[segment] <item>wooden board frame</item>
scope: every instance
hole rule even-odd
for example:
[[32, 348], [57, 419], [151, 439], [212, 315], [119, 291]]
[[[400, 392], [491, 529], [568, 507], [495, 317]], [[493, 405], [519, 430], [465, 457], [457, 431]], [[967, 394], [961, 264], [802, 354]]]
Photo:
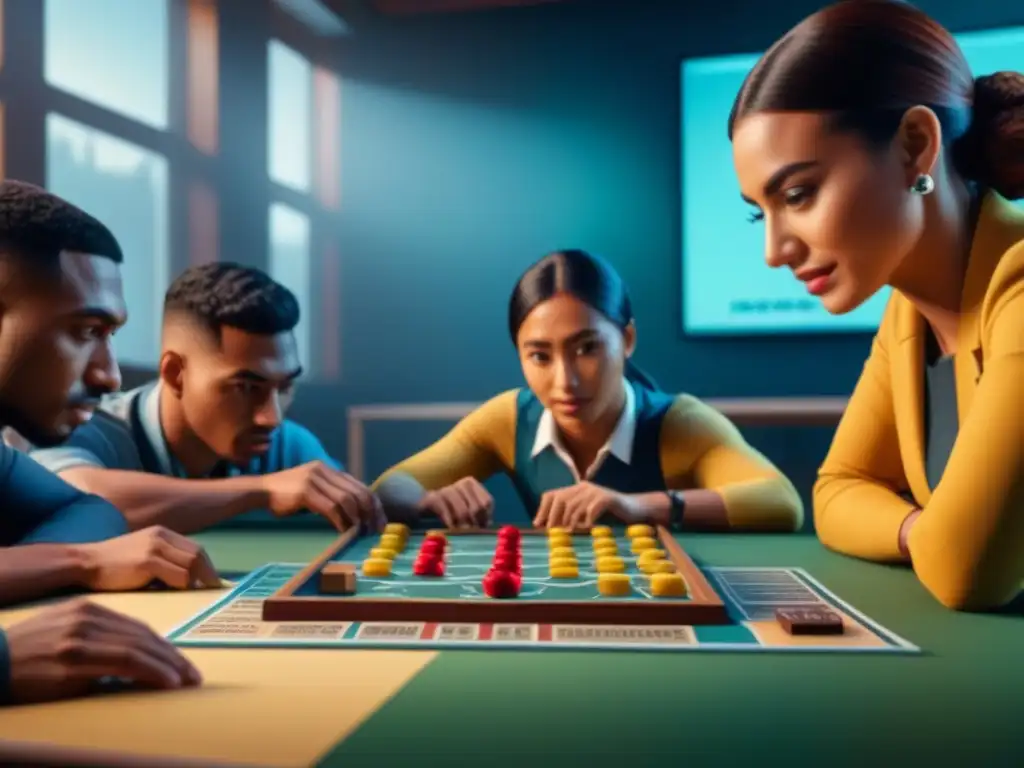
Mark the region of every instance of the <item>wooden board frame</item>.
[[[667, 529], [657, 526], [657, 535], [667, 555], [686, 581], [690, 600], [618, 600], [558, 601], [505, 599], [470, 600], [399, 598], [357, 599], [347, 596], [298, 597], [295, 592], [356, 540], [358, 532], [355, 528], [342, 533], [335, 542], [263, 603], [263, 621], [495, 623], [623, 625], [722, 625], [730, 622], [725, 604], [701, 571]], [[496, 535], [497, 529], [445, 530], [445, 536]], [[544, 530], [523, 529], [523, 536], [546, 535]]]

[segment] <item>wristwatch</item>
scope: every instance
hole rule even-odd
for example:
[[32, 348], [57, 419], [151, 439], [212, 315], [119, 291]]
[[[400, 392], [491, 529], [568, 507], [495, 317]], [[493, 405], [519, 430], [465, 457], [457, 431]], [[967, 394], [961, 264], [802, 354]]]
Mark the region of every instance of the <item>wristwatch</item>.
[[681, 530], [682, 528], [685, 506], [685, 499], [682, 491], [674, 490], [668, 490], [667, 492], [670, 502], [669, 529]]

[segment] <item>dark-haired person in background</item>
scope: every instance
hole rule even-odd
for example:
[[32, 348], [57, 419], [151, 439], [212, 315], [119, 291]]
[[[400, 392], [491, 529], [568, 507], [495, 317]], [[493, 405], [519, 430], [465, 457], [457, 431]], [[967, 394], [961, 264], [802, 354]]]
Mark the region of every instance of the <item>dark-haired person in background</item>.
[[[89, 418], [99, 397], [119, 387], [119, 371], [110, 345], [110, 334], [125, 321], [120, 267], [122, 250], [108, 229], [88, 214], [35, 186], [10, 180], [0, 183], [0, 426], [13, 428], [39, 445], [57, 445]], [[212, 586], [220, 583], [201, 549], [181, 536], [155, 528], [128, 534], [125, 518], [108, 502], [75, 489], [21, 453], [0, 443], [0, 604], [8, 605], [77, 589], [105, 591], [138, 589], [159, 578], [174, 587]], [[83, 600], [42, 610], [31, 618], [0, 631], [0, 704], [47, 700], [85, 693], [97, 679], [107, 676], [126, 677], [144, 685], [167, 688], [199, 683], [199, 673], [174, 647], [139, 622]]]
[[270, 510], [281, 517], [308, 509], [325, 517], [338, 528], [363, 523], [375, 527], [384, 519], [376, 499], [367, 488], [342, 471], [312, 432], [284, 417], [301, 369], [294, 332], [301, 313], [295, 296], [260, 270], [231, 263], [216, 263], [188, 269], [172, 283], [165, 297], [159, 380], [105, 399], [95, 417], [59, 447], [40, 449], [31, 454], [38, 462], [77, 487], [108, 499], [124, 513], [133, 529], [158, 524], [190, 534], [251, 510]]
[[975, 78], [950, 33], [911, 5], [881, 0], [836, 4], [816, 13], [788, 32], [754, 67], [736, 100], [729, 126], [741, 191], [767, 224], [767, 264], [791, 269], [832, 314], [850, 312], [887, 284], [895, 290], [813, 493], [817, 534], [825, 545], [844, 554], [877, 561], [910, 561], [920, 581], [945, 607], [989, 610], [1014, 598], [1024, 578], [1024, 212], [1007, 201], [1024, 197], [1024, 74], [1005, 72]]
[[664, 394], [630, 362], [638, 339], [628, 292], [621, 278], [609, 264], [582, 251], [568, 250], [548, 255], [525, 272], [511, 296], [508, 327], [529, 388], [508, 391], [490, 400], [464, 419], [440, 441], [389, 470], [373, 485], [385, 497], [393, 494], [386, 489], [414, 481], [427, 492], [418, 502], [419, 511], [438, 516], [451, 527], [487, 523], [493, 501], [480, 482], [502, 470], [510, 476], [536, 527], [591, 528], [601, 517], [625, 523], [647, 522], [691, 528], [794, 531], [802, 525], [802, 503], [791, 483], [764, 457], [750, 446], [724, 416], [692, 396]]

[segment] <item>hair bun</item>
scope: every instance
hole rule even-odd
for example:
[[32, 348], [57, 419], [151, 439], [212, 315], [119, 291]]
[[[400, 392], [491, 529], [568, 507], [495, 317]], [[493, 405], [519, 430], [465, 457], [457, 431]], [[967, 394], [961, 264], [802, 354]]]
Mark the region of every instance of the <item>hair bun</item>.
[[1008, 199], [1024, 199], [1024, 73], [1005, 71], [976, 78], [974, 88], [972, 124], [968, 132], [958, 143], [957, 149], [962, 170], [967, 177], [989, 187]]

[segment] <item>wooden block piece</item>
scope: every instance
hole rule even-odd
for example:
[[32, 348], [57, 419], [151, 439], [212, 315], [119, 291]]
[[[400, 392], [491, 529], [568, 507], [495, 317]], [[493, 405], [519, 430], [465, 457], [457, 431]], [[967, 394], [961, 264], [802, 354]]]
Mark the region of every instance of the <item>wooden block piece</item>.
[[841, 617], [833, 611], [823, 608], [788, 608], [776, 610], [775, 615], [778, 622], [789, 635], [834, 635], [843, 634], [844, 626]]
[[321, 592], [325, 594], [352, 594], [356, 593], [357, 578], [355, 565], [341, 563], [328, 563], [321, 569], [319, 584]]

